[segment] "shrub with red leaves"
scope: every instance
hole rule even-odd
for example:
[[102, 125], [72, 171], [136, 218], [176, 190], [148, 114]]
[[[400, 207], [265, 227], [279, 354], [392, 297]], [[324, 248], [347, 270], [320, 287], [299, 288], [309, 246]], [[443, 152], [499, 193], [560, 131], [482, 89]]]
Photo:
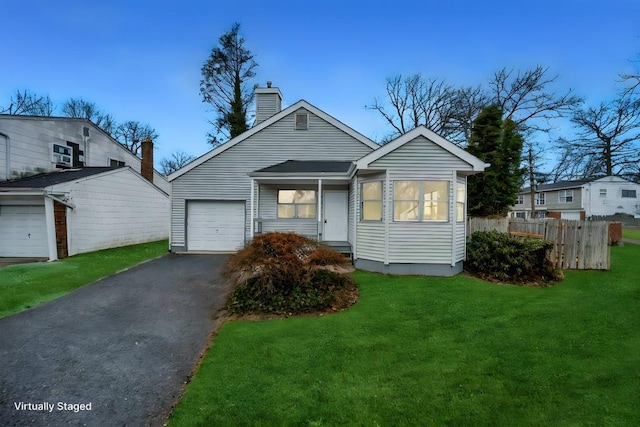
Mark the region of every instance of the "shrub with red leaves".
[[274, 232], [255, 237], [247, 246], [229, 259], [223, 269], [223, 275], [236, 285], [227, 307], [236, 314], [253, 313], [295, 313], [324, 310], [332, 306], [336, 293], [345, 288], [355, 286], [350, 277], [323, 268], [329, 266], [339, 267], [349, 263], [349, 259], [337, 252], [312, 240], [294, 233], [286, 233]]

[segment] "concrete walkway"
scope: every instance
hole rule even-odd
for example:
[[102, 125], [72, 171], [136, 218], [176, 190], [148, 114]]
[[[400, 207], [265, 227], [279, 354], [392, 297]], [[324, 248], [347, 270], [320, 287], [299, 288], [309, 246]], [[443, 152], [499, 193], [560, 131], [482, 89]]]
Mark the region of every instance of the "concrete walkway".
[[15, 315], [0, 319], [0, 426], [37, 425], [42, 426], [77, 425], [102, 426], [127, 426], [162, 425], [172, 406], [179, 398], [185, 383], [208, 343], [208, 338], [217, 326], [215, 315], [225, 302], [229, 289], [218, 277], [225, 255], [176, 255], [172, 254], [140, 265], [124, 272], [78, 289], [70, 294]]
[[631, 239], [627, 238], [622, 238], [622, 241], [625, 243], [635, 244], [640, 245], [640, 240]]

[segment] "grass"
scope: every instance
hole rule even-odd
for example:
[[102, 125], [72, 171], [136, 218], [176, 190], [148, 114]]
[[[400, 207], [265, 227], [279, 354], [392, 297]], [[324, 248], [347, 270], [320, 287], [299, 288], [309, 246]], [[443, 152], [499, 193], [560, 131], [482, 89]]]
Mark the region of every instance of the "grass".
[[164, 240], [155, 242], [110, 249], [78, 255], [59, 261], [48, 263], [24, 264], [5, 267], [0, 270], [0, 318], [29, 308], [41, 303], [61, 296], [77, 288], [142, 262], [159, 256], [167, 252], [168, 242]]
[[623, 237], [631, 239], [640, 240], [640, 229], [633, 229], [623, 228], [622, 233]]
[[304, 317], [256, 322], [234, 321], [224, 325], [171, 417], [169, 426], [244, 425], [471, 425], [511, 426], [516, 425], [639, 425], [640, 413], [640, 272], [636, 263], [640, 256], [640, 246], [612, 247], [613, 267], [611, 271], [568, 271], [562, 283], [546, 288], [494, 285], [462, 275], [451, 278], [396, 277], [360, 272], [354, 274], [361, 291], [360, 301], [348, 311], [321, 317]]

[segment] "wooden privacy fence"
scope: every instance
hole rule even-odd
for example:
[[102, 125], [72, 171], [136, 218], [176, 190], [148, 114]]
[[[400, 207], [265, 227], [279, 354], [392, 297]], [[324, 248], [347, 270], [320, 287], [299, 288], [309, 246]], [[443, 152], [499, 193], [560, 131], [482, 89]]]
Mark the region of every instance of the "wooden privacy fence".
[[514, 235], [539, 237], [553, 242], [554, 246], [550, 254], [550, 259], [558, 269], [610, 269], [609, 223], [605, 221], [586, 221], [547, 219], [543, 220], [507, 219], [470, 218], [467, 229], [469, 234], [478, 231], [496, 230], [502, 232], [508, 232]]

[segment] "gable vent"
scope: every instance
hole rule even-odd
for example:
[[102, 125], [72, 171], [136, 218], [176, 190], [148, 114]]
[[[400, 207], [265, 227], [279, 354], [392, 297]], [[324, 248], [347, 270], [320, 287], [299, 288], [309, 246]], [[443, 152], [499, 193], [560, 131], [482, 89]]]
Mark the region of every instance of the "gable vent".
[[295, 130], [308, 130], [308, 114], [306, 113], [296, 113], [295, 116]]

